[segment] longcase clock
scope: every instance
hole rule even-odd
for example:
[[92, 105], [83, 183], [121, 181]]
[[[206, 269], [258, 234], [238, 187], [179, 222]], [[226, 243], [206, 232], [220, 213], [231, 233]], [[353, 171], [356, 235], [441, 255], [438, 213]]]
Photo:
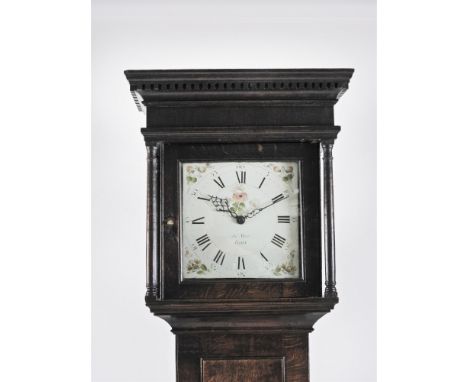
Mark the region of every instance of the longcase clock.
[[289, 70], [129, 70], [125, 72], [138, 109], [146, 113], [146, 127], [141, 129], [147, 148], [147, 265], [146, 304], [152, 313], [167, 321], [176, 337], [177, 382], [244, 382], [309, 381], [308, 335], [316, 321], [331, 310], [338, 301], [335, 272], [332, 148], [340, 128], [334, 124], [334, 105], [348, 87], [353, 69], [293, 69]]

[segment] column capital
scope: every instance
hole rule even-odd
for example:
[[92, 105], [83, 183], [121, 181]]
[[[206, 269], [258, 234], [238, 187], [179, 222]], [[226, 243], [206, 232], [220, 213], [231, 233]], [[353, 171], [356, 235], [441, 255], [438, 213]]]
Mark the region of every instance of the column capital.
[[331, 146], [332, 148], [335, 142], [335, 139], [329, 138], [325, 139], [322, 139], [321, 142], [322, 147]]

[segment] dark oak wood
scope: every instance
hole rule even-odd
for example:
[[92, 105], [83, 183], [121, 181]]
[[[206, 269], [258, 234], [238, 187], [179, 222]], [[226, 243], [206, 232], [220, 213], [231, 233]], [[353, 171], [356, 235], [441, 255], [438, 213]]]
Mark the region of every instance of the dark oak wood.
[[188, 127], [171, 127], [143, 128], [142, 133], [145, 139], [147, 145], [153, 145], [159, 142], [172, 143], [194, 143], [198, 142], [203, 143], [242, 143], [289, 142], [319, 142], [324, 139], [335, 139], [340, 130], [339, 126], [308, 125], [298, 126], [283, 125], [281, 126], [263, 126], [260, 128], [257, 126], [236, 126], [236, 128], [222, 129], [215, 127], [206, 127], [195, 129]]
[[309, 381], [308, 362], [308, 335], [304, 333], [271, 333], [267, 334], [249, 333], [242, 334], [204, 333], [202, 334], [176, 334], [178, 360], [177, 381], [205, 382], [210, 381], [222, 382], [229, 381], [237, 382], [254, 381], [268, 382], [273, 381], [304, 382]]
[[[337, 302], [334, 233], [333, 176], [332, 147], [341, 127], [334, 125], [333, 106], [347, 89], [353, 69], [290, 69], [262, 70], [129, 70], [124, 73], [130, 83], [130, 90], [138, 109], [146, 112], [147, 122], [142, 131], [147, 148], [147, 288], [145, 301], [152, 313], [168, 322], [176, 336], [177, 350], [177, 380], [183, 382], [275, 381], [304, 382], [309, 380], [308, 359], [308, 336], [317, 320], [332, 310]], [[215, 279], [180, 280], [180, 165], [183, 161], [206, 161], [247, 160], [294, 160], [300, 162], [302, 275], [296, 280]], [[322, 292], [322, 266], [325, 274], [325, 287]]]
[[220, 359], [202, 359], [202, 381], [207, 382], [233, 382], [237, 381], [254, 382], [285, 382], [284, 358], [267, 358], [254, 357], [250, 358], [242, 358], [238, 359], [234, 358]]
[[201, 128], [214, 127], [285, 125], [333, 125], [333, 106], [348, 87], [350, 77], [353, 73], [353, 69], [296, 69], [292, 70], [129, 70], [125, 72], [130, 84], [130, 89], [140, 111], [146, 108], [148, 128], [163, 127], [188, 127], [194, 130]]

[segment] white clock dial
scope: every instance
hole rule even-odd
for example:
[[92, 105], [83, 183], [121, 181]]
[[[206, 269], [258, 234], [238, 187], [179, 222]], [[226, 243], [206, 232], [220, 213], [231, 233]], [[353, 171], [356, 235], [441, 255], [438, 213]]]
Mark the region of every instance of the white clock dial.
[[183, 278], [298, 278], [300, 274], [300, 242], [299, 227], [300, 215], [298, 162], [245, 162], [182, 163], [182, 239], [181, 244], [182, 254], [181, 265]]

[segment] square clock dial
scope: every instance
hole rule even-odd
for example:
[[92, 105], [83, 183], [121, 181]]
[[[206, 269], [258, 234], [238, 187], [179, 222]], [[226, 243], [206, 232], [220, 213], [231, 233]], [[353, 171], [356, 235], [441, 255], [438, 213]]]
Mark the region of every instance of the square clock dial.
[[250, 161], [234, 162], [185, 162], [181, 164], [182, 184], [181, 200], [182, 222], [181, 259], [182, 279], [221, 279], [252, 278], [275, 279], [298, 279], [301, 274], [300, 215], [299, 163], [291, 161], [265, 161], [261, 162]]

